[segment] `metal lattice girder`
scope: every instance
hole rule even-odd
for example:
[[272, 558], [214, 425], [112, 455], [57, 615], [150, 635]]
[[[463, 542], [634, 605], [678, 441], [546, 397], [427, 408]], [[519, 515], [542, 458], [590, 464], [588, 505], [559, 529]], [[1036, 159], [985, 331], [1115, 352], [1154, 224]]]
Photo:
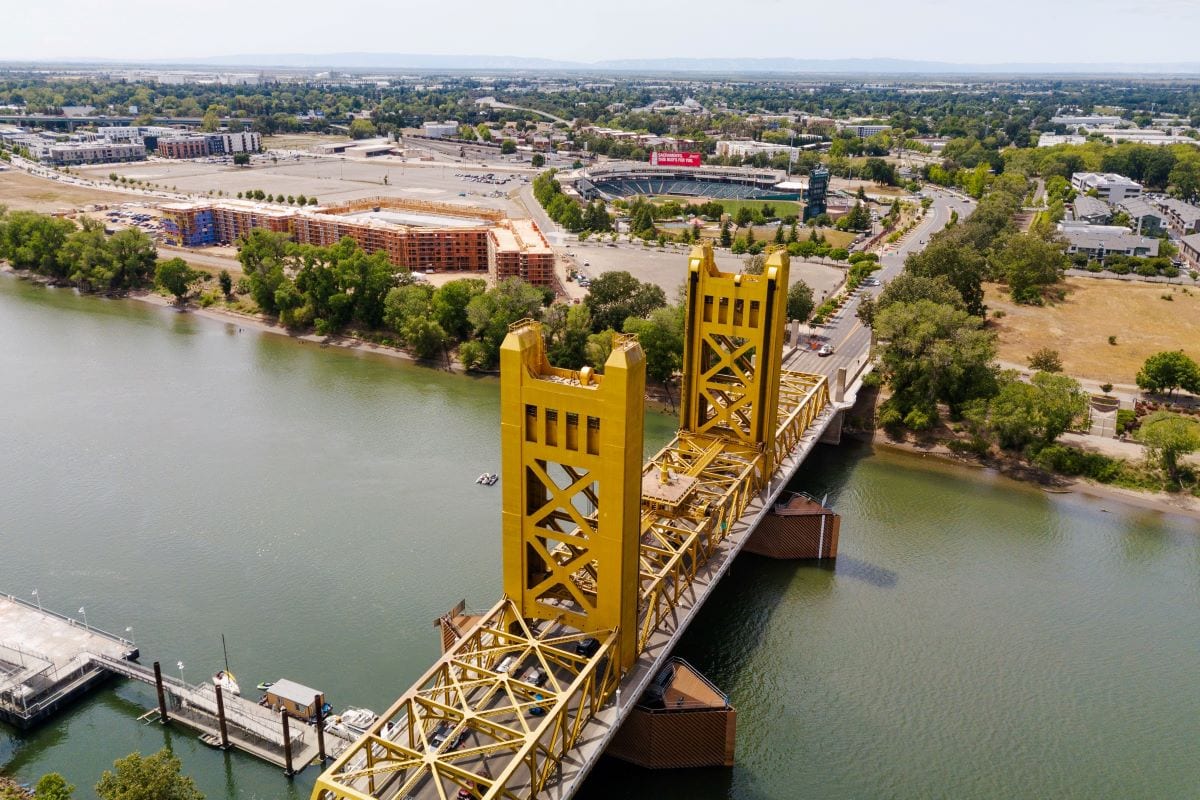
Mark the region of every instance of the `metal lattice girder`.
[[[552, 620], [532, 625], [522, 618], [515, 604], [506, 598], [496, 605], [409, 690], [318, 778], [313, 797], [321, 800], [424, 797], [453, 800], [465, 786], [478, 798], [533, 798], [551, 781], [562, 756], [574, 746], [583, 728], [614, 691], [618, 677], [613, 657], [614, 633], [598, 637], [571, 630]], [[600, 640], [593, 655], [578, 655], [575, 647], [589, 636]]]
[[[643, 650], [652, 634], [677, 605], [680, 595], [688, 590], [697, 574], [770, 475], [762, 449], [728, 436], [681, 432], [648, 462], [644, 474], [655, 475], [665, 468], [669, 474], [696, 479], [688, 495], [670, 506], [650, 499], [643, 502], [640, 568], [641, 587], [639, 609], [638, 650]], [[825, 376], [786, 372], [780, 378], [780, 400], [773, 444], [775, 452], [774, 464], [781, 463], [829, 402]]]

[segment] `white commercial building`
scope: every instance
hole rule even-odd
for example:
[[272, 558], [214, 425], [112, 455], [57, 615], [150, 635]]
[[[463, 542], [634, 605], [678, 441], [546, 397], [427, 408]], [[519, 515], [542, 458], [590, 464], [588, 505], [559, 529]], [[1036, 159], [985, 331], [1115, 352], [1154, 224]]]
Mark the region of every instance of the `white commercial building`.
[[431, 138], [444, 138], [457, 136], [459, 131], [459, 122], [450, 120], [441, 122], [424, 122], [422, 127], [424, 135]]
[[891, 126], [884, 124], [870, 124], [846, 123], [838, 122], [838, 129], [843, 130], [850, 131], [860, 138], [866, 138], [890, 130]]
[[763, 153], [770, 155], [781, 153], [786, 153], [793, 159], [798, 155], [799, 149], [787, 145], [747, 140], [723, 140], [716, 143], [716, 155], [727, 157], [745, 157]]
[[261, 136], [258, 132], [246, 131], [220, 134], [224, 153], [259, 152], [261, 148]]
[[1086, 194], [1094, 189], [1099, 197], [1110, 204], [1118, 203], [1127, 198], [1140, 196], [1142, 192], [1142, 185], [1126, 177], [1113, 173], [1096, 173], [1084, 172], [1072, 174], [1071, 185], [1081, 193]]
[[1059, 115], [1051, 118], [1051, 124], [1076, 128], [1081, 127], [1090, 128], [1118, 126], [1125, 121], [1119, 116], [1089, 115]]

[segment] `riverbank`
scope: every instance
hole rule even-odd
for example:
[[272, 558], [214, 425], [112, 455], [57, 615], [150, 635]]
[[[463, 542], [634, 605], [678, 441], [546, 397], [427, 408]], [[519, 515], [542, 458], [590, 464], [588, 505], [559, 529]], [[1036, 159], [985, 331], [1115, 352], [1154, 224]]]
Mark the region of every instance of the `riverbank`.
[[1046, 492], [1056, 494], [1076, 493], [1097, 499], [1109, 500], [1133, 507], [1200, 520], [1200, 498], [1187, 495], [1139, 490], [1105, 484], [1083, 478], [1049, 474], [1017, 458], [976, 457], [955, 452], [941, 442], [924, 442], [907, 439], [897, 440], [880, 430], [862, 437], [875, 447], [929, 457], [961, 467], [995, 470], [1006, 477], [1026, 483], [1036, 483]]

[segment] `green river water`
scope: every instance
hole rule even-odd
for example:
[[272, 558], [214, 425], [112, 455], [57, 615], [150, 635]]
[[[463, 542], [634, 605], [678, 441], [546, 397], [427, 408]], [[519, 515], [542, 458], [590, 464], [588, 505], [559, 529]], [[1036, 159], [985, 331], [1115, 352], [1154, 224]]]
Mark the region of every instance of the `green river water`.
[[[437, 656], [433, 620], [461, 598], [479, 609], [499, 598], [499, 488], [474, 485], [477, 474], [498, 469], [498, 384], [274, 336], [134, 302], [87, 298], [0, 276], [0, 589], [67, 613], [86, 606], [89, 623], [118, 633], [130, 625], [144, 658], [197, 682], [222, 666], [221, 634], [243, 686], [283, 676], [321, 688], [336, 706], [387, 707]], [[688, 800], [819, 798], [1200, 798], [1200, 527], [1195, 520], [1074, 496], [1052, 496], [999, 477], [860, 446], [818, 449], [794, 484], [818, 496], [827, 492], [843, 517], [840, 559], [830, 568], [742, 557], [719, 587], [677, 650], [728, 693], [739, 712], [736, 768], [654, 774], [603, 762], [580, 797]], [[150, 753], [169, 743], [209, 798], [307, 798], [316, 769], [289, 783], [273, 766], [205, 748], [190, 733], [135, 721], [154, 701], [150, 687], [116, 682], [29, 735], [0, 727], [0, 771], [28, 781], [49, 770], [63, 771], [87, 799], [100, 772], [132, 749]], [[674, 420], [654, 413], [647, 420], [647, 451], [668, 439]]]

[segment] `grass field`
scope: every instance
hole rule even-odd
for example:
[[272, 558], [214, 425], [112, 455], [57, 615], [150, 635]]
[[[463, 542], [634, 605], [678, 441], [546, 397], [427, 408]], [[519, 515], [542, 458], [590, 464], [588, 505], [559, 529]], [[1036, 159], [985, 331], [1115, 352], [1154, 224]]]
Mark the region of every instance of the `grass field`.
[[765, 206], [772, 206], [777, 216], [792, 214], [800, 215], [802, 209], [801, 204], [796, 201], [780, 200], [738, 200], [703, 198], [667, 195], [646, 197], [651, 202], [658, 204], [674, 201], [679, 203], [698, 205], [711, 201], [720, 203], [727, 214], [735, 214], [740, 207], [747, 207], [753, 211], [758, 210]]
[[112, 204], [141, 201], [145, 199], [134, 195], [112, 192], [71, 185], [32, 176], [15, 169], [0, 171], [0, 204], [12, 210], [30, 210], [45, 213], [92, 204]]
[[[1181, 349], [1200, 360], [1200, 291], [1148, 283], [1068, 277], [1063, 285], [1067, 292], [1064, 302], [1042, 307], [1016, 305], [994, 284], [985, 288], [990, 318], [999, 333], [999, 357], [1003, 361], [1025, 366], [1029, 354], [1043, 346], [1059, 351], [1067, 375], [1118, 384], [1131, 384], [1145, 359], [1156, 352]], [[1116, 336], [1116, 345], [1109, 345], [1108, 336]], [[994, 311], [1004, 311], [1003, 318], [994, 318]]]

